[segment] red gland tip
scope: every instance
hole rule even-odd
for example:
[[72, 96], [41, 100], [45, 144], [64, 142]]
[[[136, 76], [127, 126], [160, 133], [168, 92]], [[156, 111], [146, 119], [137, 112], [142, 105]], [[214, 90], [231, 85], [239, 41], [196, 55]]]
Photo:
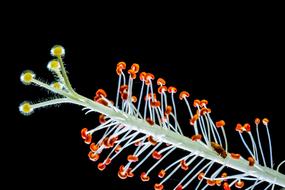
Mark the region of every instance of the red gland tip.
[[257, 126], [260, 122], [260, 119], [258, 118], [255, 119], [255, 123]]
[[251, 131], [251, 127], [249, 123], [245, 123], [243, 127], [245, 131], [250, 132]]
[[177, 88], [172, 86], [171, 86], [169, 87], [168, 88], [168, 93], [176, 93], [177, 92]]
[[153, 137], [154, 136], [148, 136], [148, 140], [152, 145], [156, 145], [157, 143], [156, 139], [155, 141]]
[[168, 105], [166, 108], [165, 115], [169, 115], [172, 111], [172, 107]]
[[[224, 172], [221, 174], [221, 178], [226, 178], [228, 176], [226, 172]], [[224, 179], [224, 181], [227, 181], [227, 179]]]
[[196, 114], [190, 119], [189, 120], [190, 125], [194, 126], [195, 122], [197, 121], [199, 116], [197, 115], [199, 114]]
[[102, 143], [106, 148], [110, 148], [109, 139], [109, 137], [105, 137], [102, 142]]
[[217, 186], [221, 186], [222, 180], [215, 180], [215, 182]]
[[107, 137], [106, 138], [103, 142], [106, 147], [106, 148], [110, 148], [114, 147], [116, 141], [119, 139], [117, 135], [116, 137], [109, 137], [111, 138]]
[[223, 120], [218, 121], [216, 123], [216, 127], [219, 128], [224, 126], [225, 125], [225, 121]]
[[159, 87], [158, 88], [158, 93], [161, 94], [167, 91], [168, 90], [166, 86], [161, 86]]
[[91, 151], [88, 153], [88, 156], [90, 160], [95, 162], [96, 161], [99, 159], [99, 154], [95, 154], [95, 152]]
[[141, 72], [139, 76], [139, 77], [141, 81], [145, 81], [146, 79], [146, 72]]
[[150, 103], [152, 108], [153, 107], [160, 107], [161, 103], [160, 105], [160, 101], [154, 100], [156, 101], [151, 101]]
[[264, 118], [262, 121], [264, 125], [267, 125], [269, 123], [269, 119], [268, 118]]
[[136, 78], [136, 74], [134, 70], [130, 69], [128, 70], [128, 74], [130, 74], [130, 76], [133, 80], [134, 79]]
[[96, 100], [96, 102], [105, 106], [108, 106], [108, 102], [105, 100], [101, 98], [100, 98]]
[[118, 177], [121, 179], [126, 179], [128, 177], [128, 173], [126, 172], [124, 172], [124, 167], [125, 166], [121, 165], [118, 172]]
[[107, 92], [106, 94], [105, 90], [101, 89], [98, 89], [96, 92], [96, 96], [102, 97], [100, 96], [107, 97]]
[[189, 169], [189, 168], [185, 160], [181, 160], [180, 163], [181, 168], [186, 171]]
[[147, 124], [154, 125], [154, 121], [149, 118], [146, 118], [146, 121], [149, 123]]
[[90, 149], [91, 151], [96, 152], [99, 148], [99, 146], [94, 143], [90, 144]]
[[215, 186], [216, 184], [215, 180], [207, 179], [207, 184], [210, 186]]
[[126, 69], [126, 63], [122, 61], [120, 62], [118, 62], [117, 67], [124, 69]]
[[100, 171], [103, 171], [106, 167], [107, 166], [103, 163], [102, 162], [98, 163], [98, 166], [97, 166]]
[[154, 80], [155, 78], [155, 76], [151, 73], [147, 73], [146, 76], [146, 80]]
[[164, 187], [163, 184], [157, 184], [157, 182], [154, 186], [154, 189], [157, 190], [163, 190]]
[[231, 157], [234, 159], [239, 159], [240, 158], [240, 154], [234, 153], [230, 153]]
[[197, 141], [202, 139], [202, 135], [200, 134], [196, 134], [198, 135], [194, 135], [191, 137], [192, 141]]
[[128, 85], [121, 85], [119, 90], [120, 94], [125, 93], [128, 91]]
[[157, 86], [158, 85], [162, 86], [166, 84], [165, 80], [162, 78], [158, 78], [157, 82]]
[[108, 165], [110, 164], [112, 160], [108, 157], [108, 159], [107, 157], [104, 162], [107, 166]]
[[252, 157], [248, 157], [249, 166], [252, 167], [254, 166], [255, 162], [254, 158]]
[[138, 160], [138, 156], [134, 155], [128, 155], [127, 161], [128, 160], [130, 162], [137, 162]]
[[116, 153], [118, 153], [121, 149], [121, 145], [116, 145], [115, 152]]
[[180, 91], [179, 99], [182, 100], [187, 97], [191, 96], [190, 95], [187, 91], [182, 91], [181, 93]]
[[122, 70], [126, 69], [126, 63], [124, 62], [119, 62], [117, 65], [116, 69], [116, 73], [119, 75], [123, 74], [122, 73]]
[[86, 144], [90, 144], [92, 140], [92, 135], [91, 134], [87, 134], [87, 136], [85, 140], [84, 141]]
[[182, 190], [183, 188], [184, 187], [180, 184], [174, 189], [177, 190]]
[[136, 96], [132, 96], [131, 99], [133, 103], [136, 103], [137, 101], [137, 97]]
[[149, 175], [148, 177], [145, 172], [142, 172], [140, 176], [141, 180], [144, 182], [151, 180], [150, 179]]
[[210, 113], [209, 109], [204, 107], [200, 110], [200, 115], [205, 115], [206, 113]]
[[199, 180], [201, 181], [204, 177], [205, 175], [202, 171], [200, 174], [199, 172], [198, 179]]
[[105, 118], [106, 116], [102, 114], [100, 114], [99, 117], [99, 123], [102, 124], [106, 122]]
[[128, 168], [127, 172], [127, 176], [130, 177], [134, 177], [134, 173], [132, 172], [132, 168]]
[[243, 188], [244, 186], [244, 182], [240, 180], [241, 181], [238, 181], [235, 183], [235, 187], [239, 189]]
[[196, 99], [195, 99], [193, 103], [194, 108], [195, 107], [198, 107], [200, 104], [200, 100]]
[[224, 182], [223, 185], [223, 189], [226, 190], [231, 190], [231, 189], [228, 183], [226, 182]]
[[135, 63], [133, 63], [131, 67], [131, 71], [132, 70], [136, 73], [138, 73], [139, 69], [139, 64]]
[[163, 178], [165, 175], [166, 174], [165, 170], [160, 170], [160, 171], [158, 175], [159, 178]]
[[83, 128], [81, 131], [81, 135], [82, 139], [86, 139], [87, 137], [87, 133], [88, 129], [87, 128]]
[[208, 103], [208, 101], [204, 99], [200, 101], [200, 106], [202, 107], [207, 105]]
[[243, 127], [239, 122], [236, 126], [235, 130], [241, 133], [243, 132]]
[[119, 171], [118, 172], [118, 177], [121, 179], [126, 179], [128, 176], [127, 172]]
[[158, 160], [161, 159], [162, 156], [159, 152], [155, 151], [152, 153], [152, 156], [153, 158]]

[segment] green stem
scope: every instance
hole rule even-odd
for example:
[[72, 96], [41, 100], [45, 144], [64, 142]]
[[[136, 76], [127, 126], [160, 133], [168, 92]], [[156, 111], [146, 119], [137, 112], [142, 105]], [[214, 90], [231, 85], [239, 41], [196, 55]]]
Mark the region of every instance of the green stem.
[[66, 86], [68, 90], [72, 93], [77, 95], [77, 94], [73, 89], [68, 78], [64, 65], [62, 58], [60, 56], [56, 57], [58, 58], [61, 68], [63, 78]]

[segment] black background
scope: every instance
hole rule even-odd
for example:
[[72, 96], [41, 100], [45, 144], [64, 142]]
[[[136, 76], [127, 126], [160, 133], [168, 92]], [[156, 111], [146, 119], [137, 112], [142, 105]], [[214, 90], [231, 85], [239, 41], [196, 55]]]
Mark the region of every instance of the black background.
[[[36, 87], [22, 85], [18, 79], [23, 70], [30, 69], [34, 71], [38, 77], [45, 81], [52, 82], [52, 74], [46, 69], [46, 65], [51, 58], [49, 52], [51, 47], [56, 44], [62, 44], [66, 50], [65, 63], [72, 84], [76, 91], [91, 99], [98, 88], [104, 88], [111, 97], [115, 97], [117, 82], [115, 68], [118, 61], [126, 61], [128, 66], [135, 62], [140, 64], [142, 70], [153, 73], [157, 77], [164, 77], [168, 84], [176, 86], [180, 90], [188, 90], [191, 94], [191, 100], [198, 99], [208, 99], [214, 121], [224, 119], [226, 123], [226, 130], [229, 135], [230, 152], [241, 152], [248, 156], [241, 144], [240, 140], [234, 129], [237, 123], [253, 122], [255, 117], [268, 117], [270, 121], [270, 128], [273, 146], [273, 154], [276, 165], [285, 158], [282, 147], [284, 131], [282, 110], [284, 106], [283, 78], [284, 70], [280, 68], [284, 62], [284, 44], [281, 27], [275, 16], [269, 17], [252, 14], [241, 18], [242, 14], [228, 18], [227, 16], [198, 18], [186, 14], [178, 18], [159, 16], [154, 19], [145, 20], [144, 18], [127, 22], [125, 18], [104, 20], [103, 15], [87, 21], [74, 18], [62, 17], [62, 22], [54, 21], [52, 17], [49, 23], [36, 22], [17, 26], [11, 38], [15, 43], [12, 56], [15, 76], [14, 80], [15, 88], [13, 93], [15, 97], [14, 107], [15, 115], [15, 140], [10, 154], [14, 163], [10, 173], [11, 177], [17, 179], [15, 184], [24, 187], [61, 187], [65, 188], [80, 185], [84, 188], [101, 189], [96, 187], [103, 185], [105, 189], [151, 189], [155, 180], [148, 183], [142, 183], [137, 174], [135, 178], [122, 181], [117, 176], [118, 165], [126, 163], [123, 155], [102, 173], [97, 170], [97, 165], [90, 161], [87, 156], [89, 149], [82, 141], [80, 137], [80, 130], [85, 127], [90, 129], [98, 124], [96, 114], [85, 116], [78, 106], [65, 105], [37, 110], [29, 117], [22, 116], [18, 111], [18, 106], [23, 100], [38, 101], [54, 95]], [[188, 115], [183, 106], [179, 112], [179, 121], [186, 123], [182, 128], [187, 128]], [[174, 180], [168, 183], [166, 189], [173, 187], [180, 178], [176, 175]], [[64, 24], [66, 20], [70, 21], [68, 26]], [[139, 83], [134, 85], [139, 87]]]

